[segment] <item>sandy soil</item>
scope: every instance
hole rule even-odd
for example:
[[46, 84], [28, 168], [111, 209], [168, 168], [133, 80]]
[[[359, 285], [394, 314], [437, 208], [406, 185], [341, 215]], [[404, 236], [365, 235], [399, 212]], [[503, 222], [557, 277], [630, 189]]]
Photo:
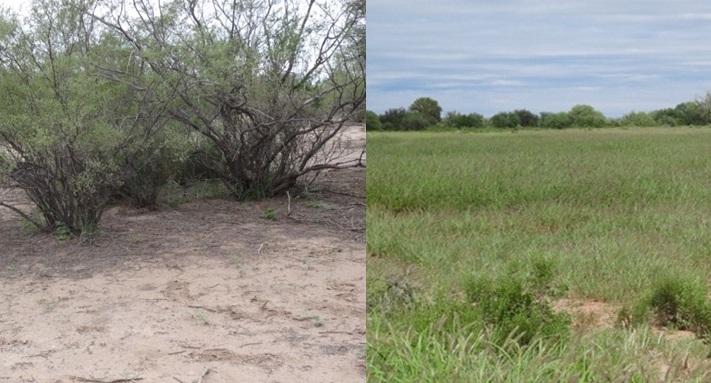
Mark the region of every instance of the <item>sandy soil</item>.
[[[166, 207], [156, 212], [140, 211], [127, 206], [112, 207], [101, 220], [105, 234], [90, 244], [79, 244], [77, 240], [61, 241], [51, 234], [29, 234], [19, 218], [0, 208], [0, 382], [289, 382], [365, 382], [365, 168], [326, 171], [308, 196], [243, 203], [226, 200], [194, 200], [174, 208]], [[348, 133], [357, 156], [365, 142], [365, 131], [360, 127]], [[22, 194], [14, 190], [5, 198], [23, 205]], [[264, 219], [266, 208], [277, 210], [277, 221]]]

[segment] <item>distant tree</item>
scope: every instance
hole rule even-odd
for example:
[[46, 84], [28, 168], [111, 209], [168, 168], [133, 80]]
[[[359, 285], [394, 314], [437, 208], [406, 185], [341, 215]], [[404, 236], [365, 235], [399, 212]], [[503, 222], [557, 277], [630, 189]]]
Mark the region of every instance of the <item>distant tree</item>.
[[696, 103], [699, 109], [699, 113], [703, 119], [705, 125], [711, 123], [711, 92], [707, 92], [703, 98], [697, 98]]
[[620, 126], [642, 127], [646, 127], [657, 126], [659, 125], [650, 113], [642, 112], [635, 112], [633, 111], [621, 117], [618, 122]]
[[680, 124], [677, 111], [673, 108], [666, 108], [651, 112], [650, 115], [658, 126], [668, 126], [672, 127]]
[[448, 112], [444, 120], [447, 125], [456, 128], [480, 128], [484, 126], [485, 120], [483, 116], [477, 113], [471, 113], [466, 115], [455, 111], [450, 111], [452, 112]]
[[573, 118], [573, 126], [595, 128], [607, 126], [607, 119], [602, 113], [596, 110], [591, 105], [576, 105], [570, 110], [569, 115]]
[[382, 130], [382, 124], [377, 114], [373, 112], [368, 110], [367, 112], [366, 110], [366, 129], [368, 130], [375, 131]]
[[414, 113], [410, 112], [412, 113], [407, 113], [405, 117], [402, 122], [402, 126], [405, 130], [412, 131], [417, 131], [426, 129], [432, 125], [430, 117], [421, 113]]
[[381, 120], [383, 130], [400, 130], [404, 129], [402, 123], [405, 118], [408, 114], [407, 110], [403, 108], [392, 108], [387, 110], [379, 116], [380, 122]]
[[503, 129], [508, 128], [515, 128], [521, 125], [521, 122], [518, 115], [514, 112], [500, 112], [491, 117], [490, 121], [495, 128], [499, 128]]
[[541, 113], [540, 126], [547, 128], [560, 129], [570, 128], [573, 124], [573, 120], [569, 113], [565, 112], [553, 113], [549, 113], [545, 112]]
[[415, 100], [409, 107], [409, 111], [413, 113], [419, 113], [427, 118], [430, 124], [434, 124], [441, 121], [441, 115], [442, 109], [438, 102], [432, 98], [426, 97], [422, 97]]
[[514, 112], [518, 117], [520, 124], [520, 126], [525, 127], [534, 127], [539, 125], [539, 116], [527, 110], [523, 109], [521, 110], [515, 110]]
[[678, 104], [674, 109], [677, 121], [680, 125], [693, 125], [700, 126], [709, 124], [709, 119], [699, 102], [691, 101]]

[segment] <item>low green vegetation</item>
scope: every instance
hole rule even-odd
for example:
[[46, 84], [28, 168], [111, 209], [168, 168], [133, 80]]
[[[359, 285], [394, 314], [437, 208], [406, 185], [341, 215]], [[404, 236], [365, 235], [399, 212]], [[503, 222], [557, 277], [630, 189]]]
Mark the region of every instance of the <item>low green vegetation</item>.
[[569, 111], [534, 113], [526, 109], [499, 112], [488, 118], [475, 112], [466, 114], [455, 111], [446, 111], [445, 118], [441, 118], [442, 108], [437, 101], [428, 97], [421, 97], [415, 100], [408, 109], [402, 108], [392, 108], [379, 115], [371, 111], [367, 111], [367, 126], [369, 131], [380, 131], [463, 130], [537, 129], [595, 128], [614, 127], [657, 127], [706, 126], [711, 124], [711, 91], [706, 96], [695, 100], [680, 103], [673, 108], [658, 109], [650, 112], [632, 111], [618, 118], [609, 118], [592, 106], [585, 104], [574, 105]]
[[[0, 14], [0, 92], [5, 96], [0, 104], [0, 207], [12, 210], [41, 231], [56, 232], [59, 239], [94, 237], [99, 232], [102, 215], [114, 200], [121, 197], [142, 208], [158, 209], [160, 195], [174, 181], [184, 186], [207, 179], [220, 181], [235, 200], [264, 199], [304, 187], [303, 177], [350, 164], [340, 160], [334, 141], [350, 122], [365, 120], [365, 0], [344, 0], [326, 8], [313, 1], [281, 0], [274, 1], [222, 0], [167, 0], [149, 7], [146, 2], [63, 0], [32, 0], [23, 16], [4, 8]], [[22, 189], [39, 213], [39, 218], [9, 203], [4, 197], [8, 186]]]
[[[367, 298], [368, 304], [367, 365], [368, 382], [586, 382], [609, 381], [632, 382], [702, 382], [711, 379], [710, 347], [706, 342], [711, 331], [711, 303], [708, 298], [711, 264], [711, 130], [703, 128], [648, 128], [632, 129], [496, 132], [476, 134], [448, 133], [368, 133], [369, 164], [367, 188]], [[575, 306], [592, 302], [611, 307], [612, 315], [599, 321], [575, 310]], [[677, 340], [669, 334], [679, 330], [693, 331], [693, 339]]]

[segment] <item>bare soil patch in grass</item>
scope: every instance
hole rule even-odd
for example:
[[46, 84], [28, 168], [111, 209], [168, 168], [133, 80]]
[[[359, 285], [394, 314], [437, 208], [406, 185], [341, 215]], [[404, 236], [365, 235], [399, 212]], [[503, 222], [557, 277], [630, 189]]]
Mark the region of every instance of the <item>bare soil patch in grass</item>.
[[[51, 234], [29, 233], [15, 214], [0, 208], [0, 382], [184, 382], [365, 382], [365, 168], [324, 171], [307, 194], [245, 203], [223, 199], [195, 200], [154, 212], [141, 211], [124, 205], [110, 208], [102, 219], [104, 234], [86, 245], [75, 240], [60, 241]], [[4, 198], [25, 206], [21, 192], [13, 191]], [[361, 140], [364, 145], [364, 129], [348, 133]], [[275, 220], [265, 218], [265, 210], [273, 210]]]

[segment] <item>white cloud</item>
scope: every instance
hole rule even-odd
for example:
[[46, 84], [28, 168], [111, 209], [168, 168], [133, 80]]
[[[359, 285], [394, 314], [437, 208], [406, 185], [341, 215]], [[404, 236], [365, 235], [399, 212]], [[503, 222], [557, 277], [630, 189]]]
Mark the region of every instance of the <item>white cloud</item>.
[[550, 111], [570, 103], [600, 103], [596, 107], [609, 114], [621, 114], [631, 110], [649, 110], [660, 107], [671, 107], [705, 92], [711, 81], [711, 72], [706, 67], [711, 61], [711, 46], [705, 41], [711, 33], [711, 4], [701, 0], [661, 1], [582, 1], [483, 0], [479, 1], [451, 0], [441, 2], [393, 0], [370, 0], [368, 4], [368, 58], [369, 108], [377, 110], [408, 105], [408, 101], [396, 102], [394, 95], [424, 94], [434, 98], [451, 99], [457, 110], [482, 112], [486, 114], [523, 107]]

